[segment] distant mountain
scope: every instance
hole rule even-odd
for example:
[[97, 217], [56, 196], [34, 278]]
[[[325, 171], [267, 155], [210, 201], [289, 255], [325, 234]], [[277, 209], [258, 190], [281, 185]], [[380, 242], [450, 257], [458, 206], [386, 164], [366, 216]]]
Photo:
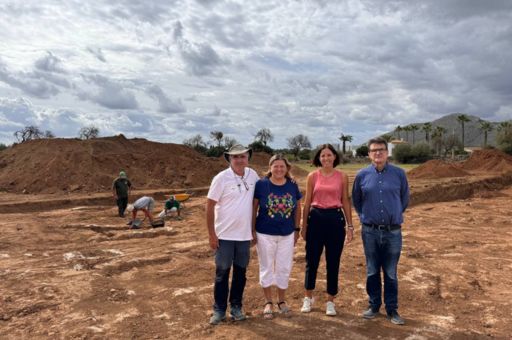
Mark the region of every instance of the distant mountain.
[[[476, 116], [466, 115], [471, 121], [465, 123], [465, 147], [479, 147], [483, 146], [484, 140], [484, 133], [480, 128], [480, 118]], [[446, 129], [445, 135], [454, 134], [461, 140], [461, 125], [456, 117], [462, 113], [452, 113], [431, 122], [434, 131], [436, 126], [440, 126]], [[415, 143], [426, 141], [426, 135], [422, 128], [426, 122], [421, 123], [416, 123], [400, 126], [403, 128], [412, 125], [417, 125], [419, 129], [414, 134], [414, 139]], [[494, 146], [496, 145], [497, 128], [501, 122], [490, 122], [494, 129], [488, 133], [488, 137], [487, 144]], [[399, 133], [396, 131], [391, 131], [387, 133], [393, 135], [394, 138], [398, 138], [400, 133], [400, 138], [412, 144], [413, 136], [410, 130], [407, 134], [404, 130]]]

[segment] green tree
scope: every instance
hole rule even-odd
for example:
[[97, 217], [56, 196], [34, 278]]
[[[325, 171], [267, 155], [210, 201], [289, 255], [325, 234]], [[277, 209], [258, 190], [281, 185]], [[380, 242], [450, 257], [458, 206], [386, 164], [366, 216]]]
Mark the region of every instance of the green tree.
[[353, 138], [354, 137], [350, 135], [346, 135], [342, 133], [340, 137], [338, 139], [342, 141], [342, 153], [345, 154], [346, 152], [346, 142], [352, 142]]
[[483, 147], [486, 148], [487, 146], [488, 136], [488, 132], [492, 131], [494, 128], [492, 124], [492, 123], [483, 120], [479, 120], [480, 125], [479, 129], [484, 133], [484, 143]]
[[509, 154], [512, 154], [512, 121], [506, 121], [508, 122], [503, 122], [499, 125], [498, 129], [497, 140], [496, 138], [497, 145], [500, 149], [501, 150]]
[[461, 133], [462, 139], [461, 137], [462, 145], [462, 150], [464, 149], [465, 145], [465, 123], [469, 122], [472, 120], [465, 114], [461, 114], [457, 116], [457, 121], [461, 124], [462, 134]]
[[409, 142], [409, 133], [411, 130], [410, 126], [405, 126], [403, 129], [404, 132], [405, 130], [406, 134], [406, 141]]
[[401, 138], [400, 132], [404, 130], [403, 129], [399, 124], [395, 129], [394, 131], [396, 134], [398, 139], [400, 140]]
[[223, 139], [223, 132], [219, 131], [211, 131], [210, 134], [210, 138], [216, 142], [218, 148], [221, 148], [221, 144]]
[[427, 145], [428, 144], [430, 144], [430, 135], [432, 131], [433, 128], [431, 123], [429, 122], [425, 123], [424, 123], [422, 127], [422, 131], [425, 132], [425, 137]]
[[368, 156], [368, 152], [369, 150], [367, 145], [362, 145], [356, 149], [356, 156], [359, 157], [366, 157]]
[[79, 138], [84, 140], [96, 138], [99, 136], [99, 128], [91, 125], [92, 126], [84, 127], [83, 127], [80, 129], [78, 134]]
[[0, 143], [0, 151], [5, 150], [7, 147], [8, 146], [2, 143]]
[[267, 144], [267, 142], [272, 142], [274, 139], [274, 137], [269, 128], [262, 128], [257, 132], [255, 136], [255, 140], [258, 141], [262, 143], [266, 146]]
[[224, 143], [225, 149], [229, 149], [233, 146], [240, 143], [234, 138], [228, 137], [230, 136], [225, 136], [224, 139]]
[[413, 162], [417, 163], [421, 163], [426, 161], [432, 158], [432, 152], [429, 145], [426, 143], [421, 142], [416, 144], [412, 146], [411, 151], [411, 157]]
[[308, 137], [302, 134], [301, 134], [294, 136], [287, 139], [288, 143], [288, 146], [290, 150], [295, 157], [296, 160], [298, 160], [298, 156], [300, 151], [305, 148], [311, 148], [311, 144]]
[[185, 139], [183, 142], [184, 145], [188, 146], [201, 153], [206, 154], [207, 151], [206, 144], [200, 134], [198, 134], [188, 139]]
[[393, 158], [397, 160], [398, 162], [403, 163], [407, 163], [411, 160], [412, 156], [412, 148], [410, 144], [404, 143], [405, 144], [400, 144], [396, 145], [393, 149]]
[[436, 126], [431, 136], [432, 138], [432, 142], [434, 149], [435, 149], [438, 156], [441, 156], [441, 151], [443, 146], [444, 134], [446, 133], [446, 129], [445, 128], [440, 126]]
[[393, 139], [393, 135], [388, 133], [386, 134], [384, 134], [380, 136], [381, 138], [385, 139], [388, 143]]
[[412, 143], [414, 146], [415, 142], [415, 131], [419, 130], [419, 128], [417, 124], [412, 124], [409, 126], [411, 133], [412, 131]]

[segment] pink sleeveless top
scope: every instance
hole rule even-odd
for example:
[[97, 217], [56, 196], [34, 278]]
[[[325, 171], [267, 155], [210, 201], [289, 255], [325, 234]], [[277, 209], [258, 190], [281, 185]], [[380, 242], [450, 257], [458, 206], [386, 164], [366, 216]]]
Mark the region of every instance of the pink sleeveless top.
[[342, 207], [342, 172], [335, 170], [331, 176], [327, 177], [323, 176], [318, 169], [313, 175], [313, 182], [314, 180], [311, 206], [314, 207], [323, 209], [338, 208]]

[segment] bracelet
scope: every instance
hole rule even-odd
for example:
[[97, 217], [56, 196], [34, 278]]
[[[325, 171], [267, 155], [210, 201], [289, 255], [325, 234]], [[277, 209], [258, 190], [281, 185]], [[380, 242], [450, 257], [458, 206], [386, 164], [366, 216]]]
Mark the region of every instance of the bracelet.
[[350, 224], [346, 226], [348, 227], [346, 228], [350, 229], [354, 229], [354, 226]]
[[297, 227], [293, 229], [297, 232], [298, 232], [302, 229], [298, 227]]

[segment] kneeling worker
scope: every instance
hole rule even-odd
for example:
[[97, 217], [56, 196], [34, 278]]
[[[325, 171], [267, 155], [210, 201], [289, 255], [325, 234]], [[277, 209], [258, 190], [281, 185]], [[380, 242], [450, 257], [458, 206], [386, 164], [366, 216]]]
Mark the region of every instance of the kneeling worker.
[[168, 216], [172, 216], [175, 212], [176, 213], [177, 219], [181, 220], [180, 211], [181, 211], [180, 202], [176, 200], [174, 195], [171, 195], [167, 201], [165, 202], [165, 206], [164, 210], [162, 210], [158, 216], [160, 218], [164, 218]]

